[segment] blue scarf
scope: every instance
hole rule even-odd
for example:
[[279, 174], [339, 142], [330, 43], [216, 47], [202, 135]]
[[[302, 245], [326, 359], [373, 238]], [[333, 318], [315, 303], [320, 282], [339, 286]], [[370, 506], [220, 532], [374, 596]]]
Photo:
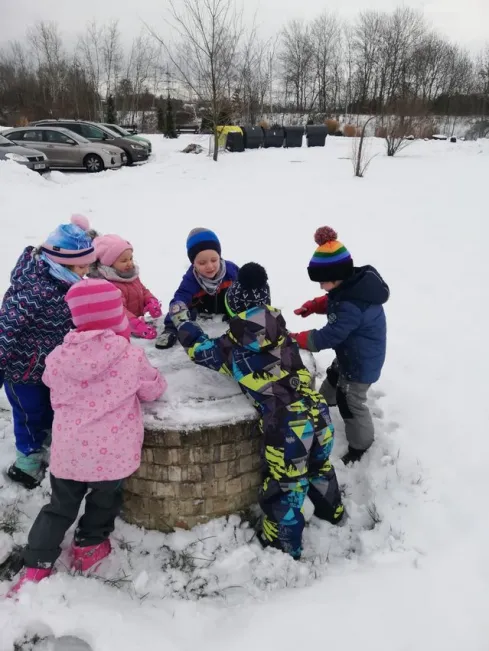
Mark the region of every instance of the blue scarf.
[[80, 276], [79, 276], [67, 267], [53, 261], [43, 252], [39, 256], [42, 260], [48, 264], [49, 268], [49, 273], [55, 278], [61, 281], [71, 285], [81, 280]]

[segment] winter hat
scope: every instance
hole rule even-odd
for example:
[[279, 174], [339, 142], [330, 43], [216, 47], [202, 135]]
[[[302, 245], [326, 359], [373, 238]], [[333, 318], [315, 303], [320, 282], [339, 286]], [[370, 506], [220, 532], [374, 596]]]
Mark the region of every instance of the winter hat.
[[96, 258], [103, 265], [108, 266], [112, 266], [122, 253], [128, 249], [133, 250], [133, 246], [127, 241], [117, 235], [111, 234], [107, 235], [101, 236], [95, 238], [94, 243]]
[[250, 308], [270, 304], [270, 289], [268, 283], [268, 277], [265, 269], [261, 265], [251, 262], [242, 266], [238, 273], [238, 277], [226, 294], [225, 300], [227, 310], [230, 316], [234, 316]]
[[73, 215], [71, 218], [71, 223], [58, 226], [47, 238], [40, 248], [51, 261], [63, 265], [81, 265], [90, 264], [96, 261], [93, 243], [87, 232], [90, 228], [88, 219], [82, 215]]
[[123, 307], [121, 291], [111, 283], [103, 279], [90, 279], [83, 279], [71, 286], [66, 295], [65, 299], [70, 309], [73, 322], [79, 331], [112, 329], [116, 334], [126, 337], [129, 341], [130, 333], [130, 326]]
[[190, 231], [187, 240], [187, 250], [188, 256], [192, 264], [193, 264], [196, 257], [201, 251], [208, 250], [212, 250], [217, 252], [221, 257], [221, 245], [217, 236], [213, 231], [205, 228], [195, 228]]
[[337, 240], [337, 234], [332, 228], [325, 226], [316, 230], [314, 238], [318, 246], [312, 257], [308, 267], [308, 273], [311, 280], [315, 282], [331, 282], [339, 280], [344, 280], [350, 277], [353, 272], [353, 261], [350, 254], [344, 245]]

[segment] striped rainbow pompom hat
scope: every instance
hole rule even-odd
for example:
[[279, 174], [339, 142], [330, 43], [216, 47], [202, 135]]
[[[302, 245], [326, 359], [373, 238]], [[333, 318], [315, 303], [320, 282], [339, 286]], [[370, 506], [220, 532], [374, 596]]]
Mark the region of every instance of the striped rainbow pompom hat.
[[312, 257], [308, 267], [308, 273], [311, 280], [315, 282], [333, 282], [339, 280], [345, 280], [351, 276], [353, 272], [353, 261], [349, 252], [346, 248], [337, 238], [337, 234], [331, 227], [325, 226], [316, 230], [314, 238], [318, 246]]

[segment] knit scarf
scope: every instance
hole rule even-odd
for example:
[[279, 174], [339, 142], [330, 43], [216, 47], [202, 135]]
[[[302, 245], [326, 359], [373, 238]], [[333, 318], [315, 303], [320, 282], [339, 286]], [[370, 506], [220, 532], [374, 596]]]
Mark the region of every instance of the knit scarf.
[[51, 276], [65, 283], [72, 285], [77, 282], [81, 280], [80, 276], [79, 276], [67, 267], [53, 261], [43, 252], [38, 257], [48, 264], [49, 268], [49, 272]]
[[221, 259], [220, 268], [217, 274], [214, 278], [207, 278], [202, 276], [194, 267], [193, 270], [194, 276], [201, 288], [209, 295], [213, 296], [217, 293], [222, 282], [226, 274], [226, 262]]
[[130, 272], [117, 272], [113, 267], [100, 264], [95, 264], [90, 271], [89, 276], [93, 278], [102, 278], [110, 282], [119, 282], [128, 283], [134, 281], [139, 275], [139, 268], [136, 264]]

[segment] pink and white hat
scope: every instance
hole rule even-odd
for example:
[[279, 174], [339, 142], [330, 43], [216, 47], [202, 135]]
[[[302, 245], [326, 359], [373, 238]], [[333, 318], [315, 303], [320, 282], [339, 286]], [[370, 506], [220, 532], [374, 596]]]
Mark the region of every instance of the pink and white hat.
[[112, 266], [123, 252], [129, 249], [133, 250], [132, 245], [126, 240], [115, 234], [110, 234], [102, 236], [96, 237], [93, 242], [97, 260], [101, 262], [102, 265], [108, 266]]
[[48, 237], [41, 247], [41, 250], [54, 262], [65, 266], [76, 265], [85, 265], [94, 263], [96, 259], [94, 248], [92, 240], [87, 234], [89, 227], [89, 221], [84, 215], [73, 215], [71, 218], [71, 223], [58, 226]]
[[83, 279], [71, 286], [66, 295], [65, 299], [69, 306], [74, 324], [79, 331], [111, 329], [117, 334], [130, 340], [130, 325], [124, 310], [121, 291], [111, 283], [103, 279]]

